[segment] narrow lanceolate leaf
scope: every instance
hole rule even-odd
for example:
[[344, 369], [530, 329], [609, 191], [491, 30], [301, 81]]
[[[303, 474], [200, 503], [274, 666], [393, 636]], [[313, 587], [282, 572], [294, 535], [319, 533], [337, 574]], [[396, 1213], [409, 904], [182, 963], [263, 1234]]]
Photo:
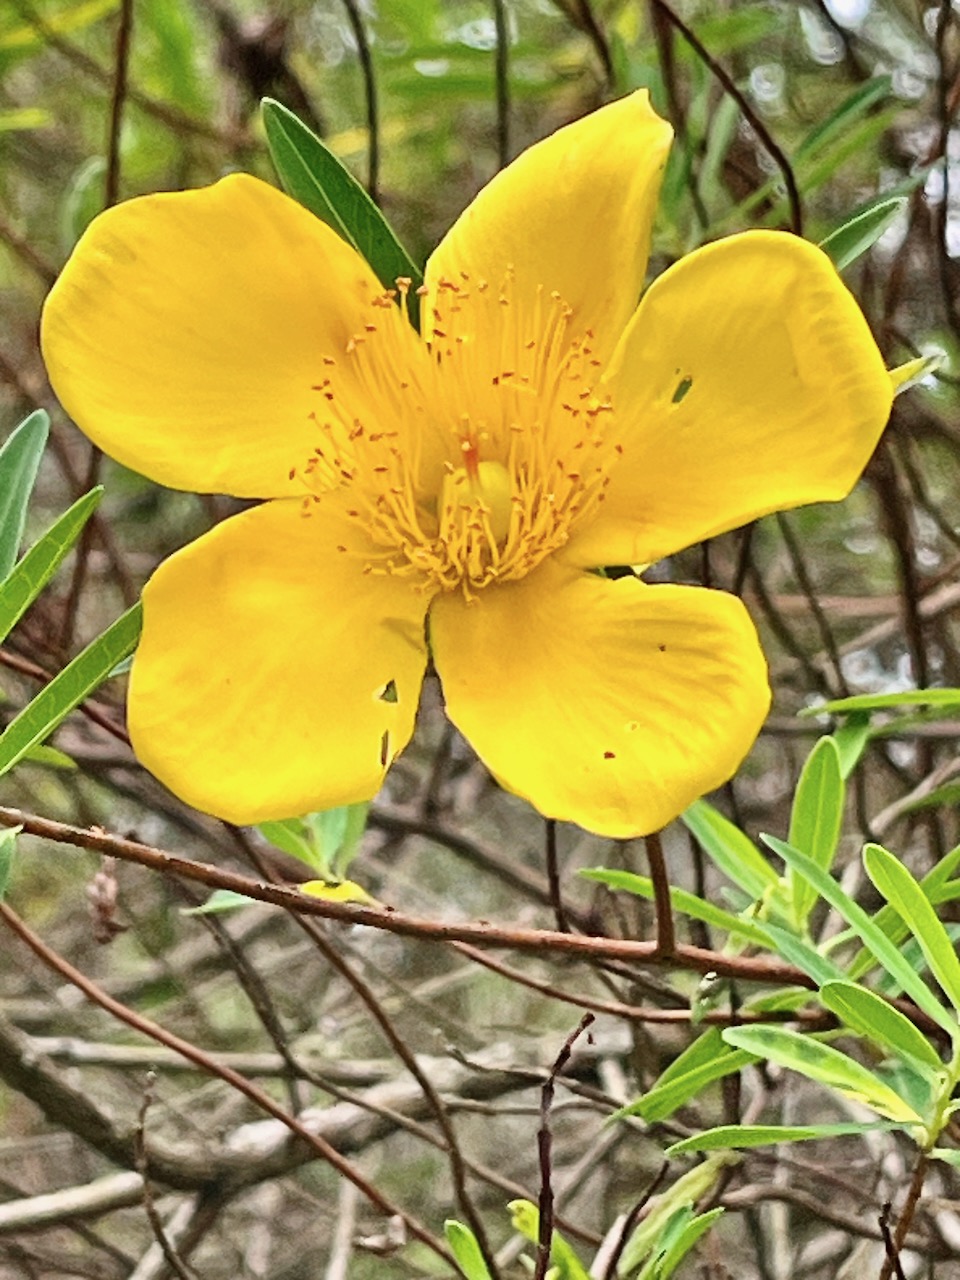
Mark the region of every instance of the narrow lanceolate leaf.
[[17, 837], [22, 828], [13, 827], [0, 830], [0, 901], [4, 900], [9, 885], [13, 870], [17, 846]]
[[750, 1052], [735, 1050], [725, 1047], [726, 1051], [721, 1053], [711, 1061], [701, 1064], [682, 1074], [657, 1083], [652, 1089], [638, 1099], [614, 1113], [614, 1119], [626, 1116], [638, 1115], [651, 1124], [668, 1117], [714, 1082], [756, 1062], [759, 1058]]
[[[791, 845], [806, 854], [819, 866], [827, 870], [832, 866], [839, 838], [844, 808], [845, 792], [841, 771], [839, 750], [831, 737], [824, 737], [817, 742], [804, 764], [798, 783], [792, 808], [788, 838]], [[802, 929], [816, 900], [816, 891], [804, 878], [791, 871], [789, 875], [790, 893], [796, 925]]]
[[830, 257], [838, 271], [842, 271], [869, 250], [901, 214], [908, 202], [902, 196], [879, 201], [855, 215], [821, 241], [820, 246]]
[[[772, 947], [766, 927], [714, 905], [686, 890], [671, 885], [670, 899], [673, 910], [699, 920], [732, 935], [768, 949]], [[591, 868], [581, 870], [580, 874], [586, 878], [605, 884], [610, 888], [625, 891], [652, 901], [654, 895], [653, 883], [649, 877], [617, 869]]]
[[725, 1125], [709, 1129], [673, 1144], [664, 1151], [665, 1156], [670, 1158], [687, 1152], [730, 1149], [743, 1149], [786, 1142], [803, 1141], [853, 1135], [897, 1128], [896, 1123], [886, 1122], [861, 1123], [842, 1122], [841, 1123], [792, 1126], [762, 1125]]
[[821, 1002], [849, 1028], [902, 1058], [938, 1073], [944, 1065], [928, 1040], [907, 1017], [876, 993], [848, 980], [831, 980], [822, 986], [820, 996]]
[[299, 819], [285, 819], [260, 823], [257, 828], [270, 843], [287, 854], [304, 862], [315, 871], [327, 870], [316, 850], [304, 833], [304, 823]]
[[749, 838], [735, 825], [704, 800], [697, 800], [683, 814], [681, 819], [721, 870], [755, 900], [762, 898], [767, 891], [775, 889], [779, 882], [776, 873]]
[[863, 852], [864, 866], [874, 885], [900, 916], [916, 938], [932, 974], [956, 1010], [960, 1011], [960, 965], [949, 936], [919, 884], [893, 854], [878, 845], [868, 843]]
[[845, 782], [852, 774], [870, 741], [871, 729], [869, 713], [861, 711], [849, 714], [834, 732], [832, 736], [838, 751], [840, 762], [841, 776]]
[[0, 775], [10, 769], [32, 748], [43, 741], [75, 707], [94, 691], [107, 677], [118, 662], [133, 651], [137, 643], [141, 627], [141, 607], [139, 603], [125, 613], [76, 657], [12, 720], [0, 737]]
[[911, 1106], [883, 1081], [855, 1060], [810, 1036], [784, 1028], [770, 1026], [730, 1027], [722, 1033], [727, 1043], [793, 1070], [812, 1080], [834, 1089], [895, 1121], [922, 1125], [923, 1120]]
[[710, 1228], [716, 1220], [724, 1214], [725, 1209], [720, 1206], [683, 1223], [676, 1236], [669, 1245], [656, 1272], [656, 1280], [669, 1280], [679, 1265], [700, 1239]]
[[911, 999], [953, 1037], [958, 1036], [958, 1022], [939, 1002], [921, 977], [906, 961], [896, 946], [872, 918], [847, 895], [838, 882], [803, 853], [775, 837], [762, 835], [763, 841], [789, 865], [809, 880], [817, 891], [847, 922], [869, 951]]
[[86, 522], [100, 501], [102, 490], [98, 488], [87, 494], [71, 506], [22, 558], [0, 585], [0, 642], [5, 638], [43, 589], [79, 537]]
[[227, 890], [215, 890], [206, 902], [199, 906], [191, 908], [182, 908], [180, 914], [186, 916], [199, 916], [224, 913], [240, 908], [259, 904], [254, 900], [235, 891]]
[[14, 430], [0, 450], [0, 580], [7, 577], [14, 565], [23, 537], [28, 504], [49, 432], [49, 418], [45, 411], [37, 410], [29, 416]]
[[444, 1224], [444, 1231], [447, 1241], [460, 1269], [468, 1280], [491, 1280], [489, 1271], [485, 1263], [474, 1233], [465, 1225], [455, 1220], [447, 1220]]
[[672, 1183], [665, 1191], [653, 1197], [643, 1219], [632, 1233], [623, 1252], [618, 1274], [622, 1276], [634, 1276], [637, 1268], [647, 1259], [647, 1264], [637, 1277], [645, 1275], [647, 1280], [654, 1280], [660, 1273], [648, 1267], [668, 1242], [676, 1238], [673, 1233], [679, 1227], [681, 1232], [691, 1220], [693, 1206], [714, 1188], [724, 1169], [737, 1159], [725, 1153], [716, 1153], [709, 1156]]
[[832, 979], [843, 977], [843, 971], [831, 960], [819, 952], [809, 943], [790, 931], [773, 924], [766, 925], [771, 944], [784, 959], [804, 972], [819, 986]]
[[415, 290], [423, 282], [421, 273], [372, 199], [342, 163], [311, 130], [279, 102], [266, 97], [261, 108], [270, 154], [283, 187], [289, 194], [331, 227], [363, 256], [386, 288], [394, 288], [399, 277], [412, 281], [407, 299], [412, 322], [416, 322], [418, 297]]
[[802, 710], [799, 714], [803, 716], [869, 711], [906, 706], [949, 708], [960, 706], [960, 688], [938, 688], [911, 690], [886, 693], [855, 695], [822, 703]]

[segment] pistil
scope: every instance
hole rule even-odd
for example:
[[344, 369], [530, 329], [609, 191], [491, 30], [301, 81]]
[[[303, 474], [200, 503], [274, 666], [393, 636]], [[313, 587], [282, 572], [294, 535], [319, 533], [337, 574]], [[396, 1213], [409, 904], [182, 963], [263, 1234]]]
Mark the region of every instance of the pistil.
[[[332, 489], [346, 489], [352, 500], [347, 510], [383, 554], [365, 565], [366, 572], [408, 575], [425, 591], [462, 590], [468, 600], [493, 582], [520, 579], [566, 542], [575, 526], [595, 515], [622, 449], [613, 436], [613, 405], [595, 392], [599, 365], [591, 350], [591, 334], [570, 335], [573, 312], [558, 295], [537, 294], [529, 315], [504, 324], [504, 310], [515, 306], [510, 273], [497, 291], [464, 275], [459, 282], [441, 281], [435, 293], [430, 343], [413, 351], [392, 335], [395, 306], [390, 292], [376, 305], [384, 310], [348, 342], [345, 352], [325, 356], [315, 415], [320, 439], [312, 457], [295, 471], [307, 488], [306, 513]], [[376, 424], [349, 414], [346, 383], [361, 386]], [[425, 440], [442, 449], [446, 435], [447, 460], [432, 460]], [[340, 361], [354, 363], [342, 391], [338, 387]]]

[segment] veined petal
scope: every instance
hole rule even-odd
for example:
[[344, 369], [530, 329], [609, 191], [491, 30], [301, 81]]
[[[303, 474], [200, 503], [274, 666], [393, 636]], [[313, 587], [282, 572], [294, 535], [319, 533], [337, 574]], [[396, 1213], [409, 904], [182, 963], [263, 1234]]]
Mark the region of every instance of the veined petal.
[[[493, 368], [501, 351], [513, 358], [535, 332], [538, 311], [548, 314], [550, 294], [555, 291], [573, 310], [568, 331], [573, 338], [593, 329], [592, 349], [602, 362], [608, 357], [636, 305], [645, 274], [652, 221], [672, 133], [670, 126], [653, 112], [645, 89], [620, 99], [563, 128], [528, 149], [489, 182], [451, 228], [429, 260], [426, 268], [425, 335], [431, 331], [431, 308], [437, 306], [446, 321], [447, 308], [439, 283], [445, 279], [471, 291], [484, 281], [490, 286], [494, 332], [477, 334], [477, 342], [490, 342], [490, 350], [481, 353]], [[497, 310], [498, 292], [509, 301]]]
[[739, 599], [701, 588], [647, 585], [634, 578], [605, 579], [548, 561], [526, 579], [481, 593], [472, 604], [456, 593], [437, 598], [430, 615], [432, 645], [450, 716], [494, 774], [510, 789], [529, 800], [545, 816], [572, 821], [595, 833], [622, 838], [648, 833], [672, 820], [694, 799], [731, 777], [756, 738], [769, 704], [766, 668], [753, 625]]
[[239, 173], [201, 190], [146, 196], [117, 205], [93, 221], [76, 248], [45, 304], [41, 338], [50, 379], [63, 405], [86, 434], [116, 460], [174, 488], [268, 498], [300, 490], [289, 471], [305, 463], [318, 439], [313, 415], [329, 412], [323, 379], [327, 377], [350, 417], [377, 423], [389, 404], [371, 383], [367, 364], [344, 358], [351, 339], [372, 320], [413, 365], [426, 354], [397, 308], [373, 305], [385, 292], [368, 265], [327, 226], [279, 191], [258, 180]]
[[757, 231], [734, 236], [699, 249], [666, 271], [647, 291], [615, 355], [606, 379], [614, 401], [616, 435], [623, 448], [622, 462], [612, 474], [601, 516], [572, 540], [564, 555], [580, 565], [645, 563], [773, 511], [846, 496], [862, 472], [887, 420], [892, 400], [891, 382], [862, 312], [825, 255], [811, 244], [785, 233]]
[[180, 797], [197, 808], [242, 825], [370, 799], [390, 762], [411, 736], [426, 656], [423, 622], [428, 599], [403, 578], [364, 572], [370, 550], [340, 508], [337, 495], [326, 495], [305, 518], [297, 500], [279, 500], [256, 507], [226, 521], [163, 563], [144, 589], [144, 631], [132, 670], [128, 715], [133, 746], [142, 763]]

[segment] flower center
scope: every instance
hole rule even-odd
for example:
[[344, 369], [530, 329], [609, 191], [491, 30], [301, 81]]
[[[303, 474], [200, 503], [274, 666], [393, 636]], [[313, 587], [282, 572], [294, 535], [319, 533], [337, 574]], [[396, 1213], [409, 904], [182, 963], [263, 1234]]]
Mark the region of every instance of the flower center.
[[408, 329], [391, 291], [375, 302], [378, 317], [350, 340], [344, 353], [323, 357], [327, 375], [316, 388], [320, 405], [313, 415], [321, 438], [310, 459], [294, 471], [306, 485], [305, 514], [333, 488], [347, 491], [349, 516], [361, 526], [376, 549], [364, 565], [367, 572], [409, 575], [428, 591], [462, 589], [468, 599], [490, 583], [521, 578], [567, 541], [574, 527], [595, 514], [622, 449], [612, 436], [612, 405], [597, 390], [599, 364], [591, 350], [591, 333], [571, 333], [572, 311], [556, 293], [518, 302], [510, 273], [497, 291], [480, 282], [441, 280], [434, 294], [426, 344]]

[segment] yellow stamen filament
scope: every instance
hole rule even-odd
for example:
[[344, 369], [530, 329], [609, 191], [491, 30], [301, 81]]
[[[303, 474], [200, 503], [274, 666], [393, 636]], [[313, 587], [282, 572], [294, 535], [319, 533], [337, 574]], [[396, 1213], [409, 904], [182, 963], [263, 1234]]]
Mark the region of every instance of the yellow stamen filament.
[[[515, 300], [511, 271], [496, 289], [462, 275], [457, 281], [441, 280], [433, 296], [425, 347], [412, 360], [394, 290], [375, 300], [376, 314], [347, 342], [345, 351], [322, 356], [323, 375], [316, 385], [318, 443], [310, 458], [293, 469], [308, 491], [304, 514], [331, 489], [346, 489], [351, 499], [348, 513], [380, 551], [364, 565], [368, 572], [410, 575], [430, 591], [462, 589], [468, 599], [490, 583], [519, 579], [564, 545], [577, 525], [595, 515], [623, 447], [615, 440], [612, 404], [597, 391], [599, 363], [593, 356], [590, 332], [572, 332], [574, 313], [559, 295], [539, 293], [522, 305]], [[376, 406], [377, 422], [350, 416], [348, 383], [360, 388], [364, 404]], [[519, 323], [504, 324], [504, 311], [522, 306]], [[398, 280], [401, 302], [411, 282]]]

